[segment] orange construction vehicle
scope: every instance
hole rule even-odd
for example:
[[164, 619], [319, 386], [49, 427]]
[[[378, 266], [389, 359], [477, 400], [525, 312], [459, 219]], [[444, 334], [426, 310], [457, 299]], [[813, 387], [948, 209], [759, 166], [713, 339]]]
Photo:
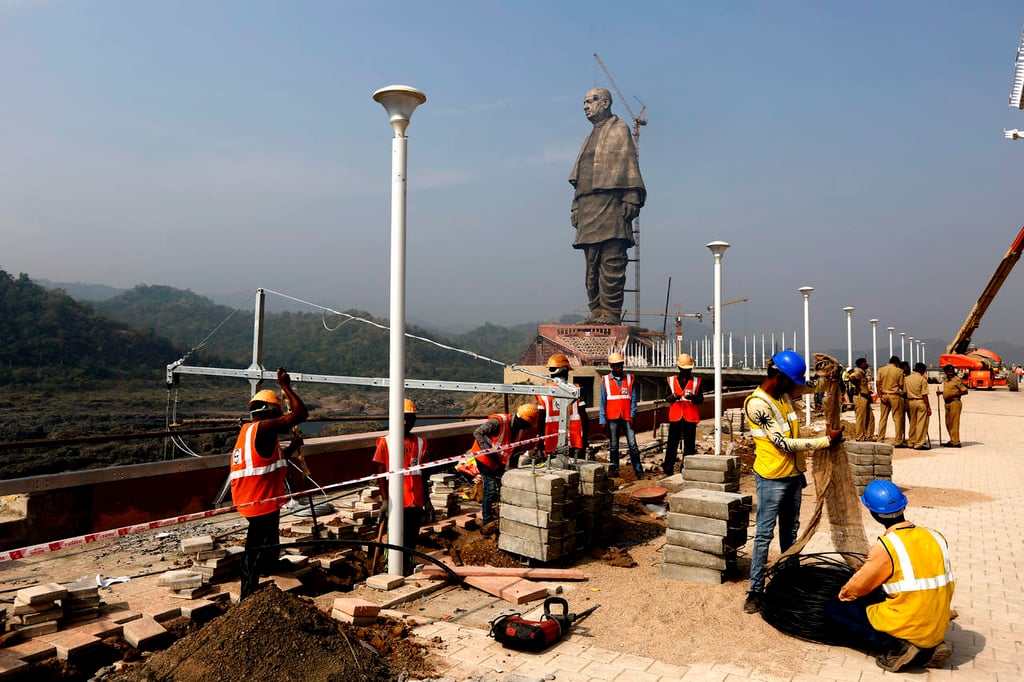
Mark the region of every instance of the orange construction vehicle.
[[1018, 391], [1018, 376], [1013, 372], [1008, 372], [1003, 364], [1002, 359], [997, 353], [986, 349], [971, 347], [971, 340], [974, 332], [979, 326], [983, 316], [1016, 263], [1020, 259], [1024, 237], [1024, 226], [998, 266], [990, 281], [969, 313], [963, 325], [947, 349], [947, 353], [940, 356], [940, 366], [950, 364], [963, 374], [969, 388], [983, 388], [988, 389], [1004, 385], [1011, 391]]

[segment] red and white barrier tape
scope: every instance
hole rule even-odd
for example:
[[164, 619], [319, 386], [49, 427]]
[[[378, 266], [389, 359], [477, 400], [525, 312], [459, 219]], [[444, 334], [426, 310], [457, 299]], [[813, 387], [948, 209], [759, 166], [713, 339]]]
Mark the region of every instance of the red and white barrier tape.
[[[46, 543], [29, 546], [0, 553], [0, 564], [67, 548], [85, 545], [101, 540], [125, 536], [145, 531], [195, 520], [203, 519], [236, 511], [240, 508], [277, 500], [286, 500], [316, 492], [325, 492], [359, 483], [368, 482], [387, 477], [395, 472], [389, 472], [370, 475], [334, 484], [249, 503], [166, 518], [145, 523], [122, 527]], [[514, 442], [507, 446], [493, 448], [472, 453], [466, 453], [400, 470], [401, 473], [416, 472], [460, 461], [483, 454], [506, 451], [512, 448], [537, 442], [558, 434], [553, 434]]]

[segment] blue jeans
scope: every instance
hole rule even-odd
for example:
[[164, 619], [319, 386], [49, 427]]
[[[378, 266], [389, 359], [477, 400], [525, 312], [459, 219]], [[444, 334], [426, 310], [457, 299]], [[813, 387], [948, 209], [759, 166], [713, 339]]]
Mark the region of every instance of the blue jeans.
[[485, 524], [497, 519], [497, 515], [493, 512], [494, 502], [498, 499], [500, 488], [501, 477], [504, 472], [504, 468], [492, 469], [479, 461], [477, 463], [479, 473], [481, 474], [483, 484], [482, 507], [482, 522]]
[[609, 452], [612, 467], [617, 470], [619, 466], [619, 442], [620, 430], [624, 431], [632, 467], [638, 479], [642, 479], [643, 471], [640, 459], [640, 454], [635, 435], [631, 422], [624, 420], [609, 420], [607, 424], [609, 429]]
[[756, 532], [751, 560], [750, 581], [750, 591], [762, 592], [764, 588], [764, 572], [769, 552], [769, 547], [775, 531], [776, 520], [779, 524], [779, 545], [783, 553], [793, 545], [798, 535], [801, 500], [801, 492], [806, 483], [803, 474], [780, 479], [771, 479], [765, 478], [754, 472], [757, 502], [756, 523]]

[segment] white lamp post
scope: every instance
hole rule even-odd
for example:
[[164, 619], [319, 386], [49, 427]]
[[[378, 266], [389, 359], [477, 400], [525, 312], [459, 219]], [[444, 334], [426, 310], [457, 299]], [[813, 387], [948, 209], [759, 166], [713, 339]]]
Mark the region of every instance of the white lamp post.
[[915, 364], [915, 340], [913, 336], [908, 335], [907, 339], [909, 343], [910, 353], [910, 364], [912, 368]]
[[714, 350], [713, 348], [715, 379], [715, 430], [714, 451], [715, 455], [721, 455], [722, 435], [722, 347], [721, 324], [721, 263], [724, 253], [731, 245], [726, 241], [713, 241], [706, 245], [714, 257]]
[[[388, 497], [392, 510], [388, 519], [389, 544], [403, 545], [403, 516], [401, 512], [404, 495], [403, 482], [404, 454], [405, 306], [406, 233], [406, 187], [407, 141], [405, 132], [414, 109], [427, 100], [425, 94], [416, 88], [402, 85], [392, 85], [373, 92], [373, 99], [382, 105], [388, 114], [394, 133], [392, 140], [392, 168], [390, 282], [389, 418], [388, 445]], [[402, 552], [389, 551], [388, 572], [394, 575], [404, 575], [404, 557]]]
[[891, 358], [893, 354], [893, 333], [895, 330], [895, 328], [890, 326], [891, 327], [887, 327], [888, 332], [889, 336], [889, 357]]
[[878, 369], [877, 358], [877, 344], [876, 331], [879, 320], [874, 318], [869, 320], [872, 326], [872, 345], [873, 353], [872, 360], [873, 376], [876, 377], [873, 383], [875, 384], [875, 391], [877, 394], [877, 373]]
[[903, 360], [907, 360], [905, 346], [905, 342], [906, 332], [899, 332], [901, 348], [901, 357]]
[[843, 308], [847, 315], [847, 344], [848, 348], [847, 361], [847, 367], [849, 368], [853, 366], [852, 351], [852, 314], [855, 308], [851, 306], [848, 306]]
[[920, 357], [922, 358], [919, 360], [927, 365], [926, 346], [926, 342], [921, 341], [921, 350]]
[[[803, 295], [803, 302], [805, 346], [805, 358], [806, 362], [805, 377], [805, 381], [810, 379], [812, 361], [810, 352], [809, 333], [809, 297], [814, 288], [809, 286], [803, 286], [797, 290]], [[805, 410], [805, 422], [807, 427], [811, 426], [813, 394], [804, 394]]]

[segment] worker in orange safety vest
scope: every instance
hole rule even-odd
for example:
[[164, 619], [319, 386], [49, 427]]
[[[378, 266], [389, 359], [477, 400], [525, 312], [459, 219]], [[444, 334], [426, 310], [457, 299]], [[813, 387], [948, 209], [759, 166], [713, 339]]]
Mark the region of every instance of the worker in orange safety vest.
[[700, 420], [699, 405], [703, 403], [702, 380], [691, 375], [695, 364], [693, 358], [684, 352], [677, 357], [678, 374], [667, 377], [669, 393], [666, 399], [670, 404], [669, 413], [669, 423], [665, 458], [663, 469], [666, 476], [674, 475], [679, 442], [682, 438], [684, 444], [683, 457], [696, 454], [696, 427]]
[[304, 421], [308, 415], [307, 407], [291, 387], [290, 377], [284, 368], [277, 368], [277, 381], [291, 408], [287, 413], [281, 398], [274, 390], [265, 389], [255, 393], [248, 404], [252, 421], [242, 427], [232, 452], [229, 480], [233, 501], [241, 515], [248, 519], [248, 527], [242, 564], [240, 598], [245, 598], [256, 591], [261, 573], [269, 575], [277, 563], [278, 552], [262, 548], [279, 544], [280, 507], [284, 505], [285, 483], [289, 456], [302, 445], [301, 437], [296, 436], [284, 450], [279, 446], [278, 437]]
[[[570, 448], [570, 455], [574, 457], [585, 457], [588, 444], [589, 418], [586, 411], [586, 403], [581, 397], [570, 403], [568, 425], [569, 429], [567, 441]], [[552, 453], [557, 446], [561, 415], [558, 401], [552, 396], [535, 396], [539, 406], [538, 422], [544, 426], [543, 452]], [[554, 380], [547, 385], [556, 385], [555, 381], [568, 382], [569, 372], [573, 370], [565, 354], [558, 353], [550, 356], [547, 365], [550, 377]]]
[[619, 352], [614, 352], [609, 355], [608, 360], [611, 372], [603, 377], [601, 384], [599, 421], [605, 427], [609, 440], [609, 454], [611, 462], [609, 473], [613, 478], [619, 476], [619, 437], [621, 431], [625, 434], [631, 462], [637, 480], [643, 480], [643, 470], [632, 422], [635, 417], [638, 403], [638, 392], [633, 374], [624, 373], [624, 358]]
[[524, 403], [517, 408], [516, 413], [512, 415], [500, 413], [490, 415], [487, 421], [473, 432], [475, 440], [470, 453], [482, 453], [474, 455], [475, 462], [483, 483], [482, 520], [484, 525], [496, 519], [493, 507], [499, 492], [501, 477], [509, 463], [515, 467], [519, 449], [515, 445], [523, 431], [528, 428], [536, 429], [538, 425], [539, 409], [535, 403]]

